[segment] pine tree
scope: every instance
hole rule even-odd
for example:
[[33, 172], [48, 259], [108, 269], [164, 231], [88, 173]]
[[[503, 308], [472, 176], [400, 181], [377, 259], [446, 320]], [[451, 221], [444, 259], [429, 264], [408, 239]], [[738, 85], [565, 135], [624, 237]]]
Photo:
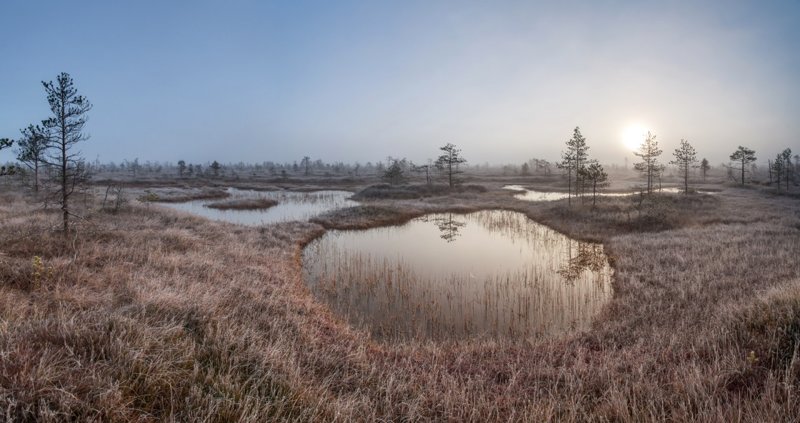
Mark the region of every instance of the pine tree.
[[39, 172], [40, 164], [45, 163], [45, 152], [50, 146], [50, 140], [45, 129], [37, 125], [30, 125], [26, 128], [21, 130], [22, 136], [18, 143], [17, 160], [29, 167], [34, 172], [33, 187], [35, 192], [39, 192]]
[[707, 173], [711, 168], [709, 163], [707, 159], [704, 157], [701, 161], [700, 166], [703, 178], [703, 182], [707, 181], [706, 180]]
[[567, 171], [568, 181], [568, 204], [571, 204], [572, 182], [572, 176], [575, 175], [575, 191], [576, 197], [582, 188], [582, 183], [581, 170], [583, 169], [588, 158], [588, 151], [589, 147], [586, 144], [586, 140], [582, 135], [579, 127], [576, 126], [573, 132], [573, 136], [566, 143], [567, 147], [566, 151], [562, 152], [562, 161], [557, 164], [558, 167]]
[[77, 144], [88, 139], [88, 135], [83, 134], [83, 129], [87, 120], [86, 114], [91, 110], [92, 105], [86, 98], [78, 94], [71, 76], [66, 73], [61, 73], [57, 78], [55, 83], [42, 81], [46, 94], [52, 116], [42, 123], [49, 133], [48, 136], [53, 142], [52, 148], [48, 149], [48, 162], [55, 166], [55, 178], [58, 188], [55, 194], [62, 211], [62, 222], [64, 234], [69, 234], [69, 217], [72, 213], [69, 204], [69, 200], [76, 187], [84, 182], [87, 177], [83, 159], [75, 149]]
[[730, 159], [735, 162], [739, 162], [740, 166], [741, 178], [741, 184], [744, 185], [745, 181], [746, 165], [755, 162], [757, 159], [755, 155], [755, 151], [742, 146], [739, 146], [735, 152], [731, 154]]
[[221, 168], [221, 166], [215, 159], [210, 166], [211, 170], [212, 168], [213, 176], [216, 177], [217, 177]]
[[770, 171], [770, 183], [776, 182], [779, 192], [781, 188], [782, 178], [785, 171], [785, 163], [782, 154], [778, 153], [774, 161], [768, 162], [768, 166]]
[[445, 153], [439, 156], [435, 163], [436, 168], [444, 172], [447, 176], [450, 189], [458, 182], [455, 177], [457, 174], [462, 173], [459, 169], [460, 165], [468, 161], [461, 156], [461, 150], [451, 143], [448, 143], [439, 149]]
[[[791, 161], [792, 154], [791, 149], [787, 148], [782, 152], [778, 155], [783, 163], [784, 171], [784, 177], [787, 191], [789, 190], [789, 186], [790, 178], [793, 173], [793, 169]], [[779, 183], [780, 186], [780, 180]]]
[[405, 178], [404, 170], [402, 165], [399, 160], [392, 160], [390, 164], [384, 173], [382, 177], [383, 179], [388, 181], [392, 185], [396, 185], [404, 182]]
[[575, 165], [574, 152], [568, 148], [567, 150], [562, 152], [562, 160], [557, 163], [557, 167], [565, 170], [568, 178], [568, 204], [571, 205], [572, 181], [572, 174], [575, 169]]
[[681, 173], [684, 183], [684, 194], [688, 194], [689, 190], [688, 188], [689, 170], [690, 168], [695, 167], [695, 163], [697, 162], [695, 150], [687, 140], [682, 139], [679, 148], [675, 150], [673, 154], [675, 159], [669, 163], [676, 165]]
[[597, 189], [606, 185], [608, 177], [602, 165], [595, 161], [591, 161], [588, 165], [583, 168], [581, 172], [583, 180], [587, 182], [592, 188], [592, 205], [595, 206], [596, 202]]
[[[11, 147], [15, 141], [8, 138], [0, 138], [0, 150]], [[12, 167], [7, 168], [5, 165], [0, 168], [0, 176], [4, 176], [14, 174], [14, 168]]]
[[647, 194], [652, 193], [654, 182], [663, 168], [656, 158], [663, 152], [659, 148], [656, 140], [656, 136], [651, 134], [648, 130], [647, 135], [638, 152], [634, 152], [635, 156], [640, 157], [642, 161], [634, 164], [634, 168], [645, 176], [647, 181]]
[[581, 173], [585, 166], [585, 163], [588, 159], [588, 150], [589, 148], [586, 144], [586, 139], [582, 135], [579, 127], [576, 126], [574, 130], [573, 136], [568, 142], [568, 146], [571, 147], [574, 152], [576, 179], [576, 184], [575, 188], [576, 198], [583, 190], [583, 179]]

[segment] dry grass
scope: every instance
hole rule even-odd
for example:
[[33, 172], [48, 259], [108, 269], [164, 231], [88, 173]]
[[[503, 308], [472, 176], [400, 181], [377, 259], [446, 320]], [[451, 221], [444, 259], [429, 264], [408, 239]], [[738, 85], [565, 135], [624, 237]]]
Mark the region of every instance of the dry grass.
[[[458, 421], [516, 420], [539, 421], [790, 421], [800, 414], [800, 266], [800, 204], [796, 199], [766, 196], [756, 191], [729, 189], [716, 196], [665, 196], [641, 207], [629, 199], [605, 199], [596, 207], [567, 207], [564, 202], [540, 204], [518, 202], [507, 192], [467, 193], [409, 201], [382, 201], [319, 219], [319, 223], [289, 223], [254, 229], [207, 221], [176, 212], [133, 205], [115, 215], [86, 211], [75, 236], [66, 243], [50, 229], [57, 225], [57, 214], [40, 208], [15, 192], [0, 193], [0, 420], [17, 421], [284, 421], [417, 420]], [[359, 227], [403, 221], [429, 211], [467, 211], [487, 207], [514, 208], [576, 238], [602, 240], [616, 264], [615, 296], [590, 331], [558, 339], [381, 344], [352, 329], [311, 297], [300, 277], [300, 246], [329, 227]]]
[[192, 188], [188, 189], [178, 188], [156, 188], [152, 189], [135, 189], [129, 190], [142, 201], [154, 202], [175, 203], [186, 202], [194, 200], [205, 200], [226, 198], [231, 195], [225, 190], [218, 188]]
[[370, 186], [357, 193], [353, 198], [357, 200], [396, 199], [411, 199], [447, 195], [455, 193], [468, 193], [466, 192], [479, 193], [486, 192], [487, 188], [481, 185], [468, 184], [466, 185], [458, 185], [452, 188], [447, 185], [407, 184], [399, 185], [379, 184]]
[[210, 203], [205, 205], [205, 207], [222, 210], [262, 210], [270, 208], [278, 204], [278, 201], [272, 199], [262, 198], [254, 198], [250, 199], [235, 199]]

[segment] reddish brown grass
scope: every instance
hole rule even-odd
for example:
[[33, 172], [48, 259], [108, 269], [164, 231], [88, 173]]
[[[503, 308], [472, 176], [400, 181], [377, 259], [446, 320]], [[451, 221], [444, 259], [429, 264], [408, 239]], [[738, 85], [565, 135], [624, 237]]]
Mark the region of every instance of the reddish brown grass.
[[207, 207], [222, 210], [261, 210], [270, 208], [278, 204], [278, 201], [272, 199], [260, 198], [253, 199], [235, 199], [210, 203], [205, 205]]
[[[382, 201], [319, 219], [319, 223], [290, 223], [254, 228], [207, 221], [180, 213], [132, 204], [115, 215], [94, 212], [99, 206], [91, 202], [73, 236], [65, 240], [54, 231], [58, 217], [12, 191], [0, 196], [0, 421], [257, 421], [280, 420], [330, 421], [421, 420], [454, 421], [518, 420], [523, 421], [789, 421], [799, 415], [800, 337], [800, 207], [795, 199], [767, 197], [758, 192], [730, 189], [712, 198], [668, 196], [638, 209], [629, 199], [602, 200], [594, 211], [590, 206], [568, 207], [562, 202], [539, 204], [514, 201], [510, 193], [495, 191], [407, 201]], [[357, 227], [400, 222], [431, 210], [465, 211], [489, 207], [515, 209], [576, 238], [602, 240], [616, 263], [615, 297], [590, 330], [556, 339], [382, 344], [349, 327], [311, 296], [300, 278], [300, 245], [328, 227]]]

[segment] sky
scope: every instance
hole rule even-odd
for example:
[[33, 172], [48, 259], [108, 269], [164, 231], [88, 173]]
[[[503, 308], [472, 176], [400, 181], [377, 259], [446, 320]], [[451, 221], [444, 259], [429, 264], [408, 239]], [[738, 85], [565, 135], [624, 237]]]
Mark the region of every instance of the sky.
[[[134, 2], [1, 0], [0, 9], [0, 137], [16, 138], [21, 128], [46, 118], [49, 112], [41, 81], [54, 80], [59, 72], [70, 72], [79, 91], [94, 104], [86, 130], [92, 137], [79, 147], [87, 159], [207, 162], [292, 162], [306, 155], [326, 161], [374, 162], [393, 155], [420, 162], [437, 156], [439, 145], [455, 143], [471, 163], [520, 163], [532, 157], [557, 160], [575, 126], [580, 126], [594, 157], [608, 164], [632, 160], [631, 145], [643, 130], [655, 132], [667, 158], [683, 137], [696, 146], [699, 155], [719, 164], [739, 145], [750, 146], [763, 161], [787, 147], [800, 152], [800, 1], [637, 2], [617, 1], [556, 2], [504, 1], [138, 1]], [[0, 162], [14, 158], [12, 152], [0, 151]]]

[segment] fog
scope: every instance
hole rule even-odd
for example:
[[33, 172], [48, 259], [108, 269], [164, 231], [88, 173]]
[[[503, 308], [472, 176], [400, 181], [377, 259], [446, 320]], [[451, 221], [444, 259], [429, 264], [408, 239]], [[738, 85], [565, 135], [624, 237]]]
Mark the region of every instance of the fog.
[[[719, 2], [703, 5], [655, 2], [561, 2], [556, 6], [535, 5], [530, 2], [234, 2], [138, 2], [124, 6], [95, 2], [80, 3], [4, 1], [0, 7], [2, 73], [0, 77], [0, 137], [17, 138], [19, 129], [48, 117], [48, 109], [40, 80], [52, 80], [62, 70], [72, 75], [80, 92], [95, 104], [86, 128], [93, 138], [80, 146], [88, 160], [117, 161], [125, 159], [239, 162], [293, 161], [307, 155], [329, 161], [378, 161], [389, 155], [420, 161], [437, 156], [437, 147], [449, 141], [459, 146], [470, 163], [518, 163], [533, 157], [556, 160], [575, 126], [580, 126], [594, 157], [611, 164], [632, 157], [621, 136], [633, 124], [652, 130], [667, 153], [684, 137], [714, 164], [725, 160], [740, 143], [754, 149], [762, 162], [787, 146], [800, 151], [797, 135], [800, 129], [800, 59], [797, 3]], [[0, 161], [12, 160], [13, 152], [2, 151]]]

